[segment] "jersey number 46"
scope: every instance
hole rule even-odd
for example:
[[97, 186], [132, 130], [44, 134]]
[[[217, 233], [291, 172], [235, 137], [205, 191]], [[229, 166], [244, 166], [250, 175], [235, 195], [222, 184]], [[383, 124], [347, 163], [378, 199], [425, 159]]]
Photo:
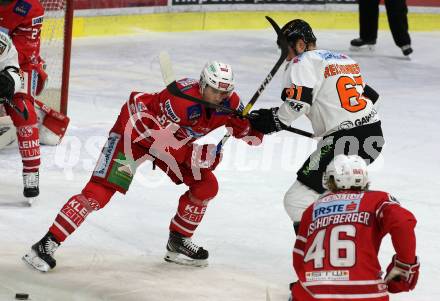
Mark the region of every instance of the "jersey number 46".
[[[349, 237], [355, 237], [356, 233], [356, 228], [352, 225], [339, 225], [330, 230], [326, 229], [322, 229], [317, 233], [313, 242], [310, 246], [304, 258], [304, 263], [313, 260], [314, 262], [314, 268], [324, 268], [324, 260], [327, 251], [329, 254], [329, 263], [334, 267], [351, 267], [355, 265], [356, 257], [356, 248], [354, 240], [347, 239], [343, 240], [339, 238], [342, 233]], [[327, 237], [328, 239], [328, 251], [324, 247], [324, 243]], [[330, 236], [326, 235], [329, 230]]]

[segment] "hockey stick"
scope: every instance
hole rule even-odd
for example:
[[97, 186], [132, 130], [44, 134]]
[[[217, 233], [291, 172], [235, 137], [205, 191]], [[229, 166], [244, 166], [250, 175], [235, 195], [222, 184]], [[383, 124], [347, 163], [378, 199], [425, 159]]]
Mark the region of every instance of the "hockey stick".
[[[266, 87], [271, 81], [273, 77], [277, 72], [287, 57], [288, 55], [288, 43], [285, 37], [282, 33], [280, 28], [276, 22], [269, 16], [265, 16], [265, 17], [271, 25], [275, 31], [277, 35], [277, 40], [279, 41], [281, 52], [280, 57], [262, 83], [254, 94], [251, 99], [246, 106], [242, 113], [243, 117], [247, 116], [253, 106], [265, 89]], [[313, 134], [296, 128], [289, 127], [285, 130], [301, 135], [308, 137], [313, 138]], [[220, 151], [222, 147], [230, 137], [231, 133], [226, 133], [220, 142], [217, 146], [217, 151]]]
[[246, 106], [242, 113], [243, 116], [246, 116], [265, 89], [266, 87], [271, 81], [273, 77], [277, 72], [288, 55], [288, 45], [287, 41], [285, 37], [281, 32], [281, 30], [277, 23], [273, 19], [268, 16], [264, 17], [267, 19], [274, 29], [280, 42], [280, 46], [281, 52], [280, 56], [278, 60], [257, 90], [254, 94], [249, 102]]
[[[166, 51], [162, 51], [159, 56], [161, 72], [163, 77], [164, 82], [167, 86], [167, 90], [174, 96], [189, 100], [223, 112], [240, 116], [243, 116], [239, 111], [226, 107], [219, 105], [214, 104], [192, 96], [186, 94], [181, 91], [177, 85], [174, 73], [172, 69], [171, 62], [169, 55]], [[313, 134], [296, 128], [289, 127], [284, 130], [291, 132], [304, 136], [309, 137], [313, 137]], [[221, 147], [228, 138], [224, 137], [217, 147]]]
[[[280, 56], [278, 60], [257, 90], [252, 97], [244, 109], [242, 113], [243, 117], [248, 115], [251, 109], [260, 96], [272, 79], [273, 77], [279, 69], [282, 64], [287, 57], [288, 53], [288, 44], [286, 38], [282, 34], [280, 28], [276, 22], [268, 16], [264, 16], [269, 22], [274, 29], [277, 34], [278, 40], [280, 40], [280, 44], [281, 52]], [[219, 152], [222, 147], [231, 136], [232, 135], [228, 132], [222, 139], [217, 146], [217, 152]]]

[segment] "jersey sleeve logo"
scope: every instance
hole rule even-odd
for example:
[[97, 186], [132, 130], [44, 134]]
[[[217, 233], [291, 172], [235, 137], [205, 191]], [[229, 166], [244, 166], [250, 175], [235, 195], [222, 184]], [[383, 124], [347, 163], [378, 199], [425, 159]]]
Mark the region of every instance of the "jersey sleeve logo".
[[174, 111], [171, 104], [171, 102], [169, 99], [165, 101], [165, 112], [166, 114], [172, 121], [176, 123], [180, 122], [180, 119]]
[[302, 101], [307, 103], [310, 105], [312, 104], [313, 94], [312, 95], [313, 89], [308, 87], [295, 85], [296, 84], [292, 84], [290, 88], [285, 88], [282, 92], [281, 97], [284, 102], [287, 99], [293, 99], [298, 101]]
[[19, 15], [24, 17], [25, 16], [28, 14], [32, 7], [33, 6], [29, 3], [25, 1], [21, 0], [18, 0], [16, 4], [13, 9], [13, 12]]

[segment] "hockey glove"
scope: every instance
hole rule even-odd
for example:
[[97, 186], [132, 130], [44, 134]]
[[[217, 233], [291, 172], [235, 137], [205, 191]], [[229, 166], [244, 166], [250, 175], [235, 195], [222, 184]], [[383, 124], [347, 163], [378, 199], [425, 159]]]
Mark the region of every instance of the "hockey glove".
[[418, 278], [419, 274], [419, 270], [420, 264], [418, 259], [416, 256], [416, 262], [413, 264], [409, 264], [402, 262], [398, 260], [396, 255], [393, 255], [392, 261], [389, 265], [387, 269], [387, 274], [385, 278], [385, 282], [387, 283], [389, 292], [392, 293], [406, 292], [414, 289], [417, 283]]
[[250, 133], [251, 127], [249, 120], [246, 118], [242, 118], [234, 116], [230, 118], [227, 122], [225, 126], [229, 129], [227, 130], [230, 131], [231, 135], [238, 139], [244, 138], [245, 137]]
[[220, 162], [222, 157], [222, 151], [217, 149], [217, 145], [213, 144], [205, 144], [203, 145], [193, 144], [193, 148], [191, 153], [191, 157], [187, 159], [187, 164], [192, 167], [209, 169], [214, 170]]
[[11, 101], [13, 97], [15, 90], [15, 84], [14, 80], [7, 70], [4, 70], [0, 72], [0, 103], [4, 103], [4, 100], [8, 100]]
[[268, 109], [261, 109], [252, 111], [249, 115], [249, 120], [253, 129], [265, 134], [269, 134], [283, 130], [286, 126], [279, 120], [278, 115], [278, 107]]

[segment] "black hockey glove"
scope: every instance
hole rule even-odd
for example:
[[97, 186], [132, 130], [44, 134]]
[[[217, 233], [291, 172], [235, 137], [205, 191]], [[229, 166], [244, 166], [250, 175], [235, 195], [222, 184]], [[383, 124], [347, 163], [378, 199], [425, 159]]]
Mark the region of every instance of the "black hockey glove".
[[250, 112], [249, 116], [249, 120], [253, 129], [265, 134], [269, 134], [280, 131], [287, 127], [279, 120], [277, 112], [278, 112], [278, 107], [268, 109], [261, 109]]
[[7, 100], [11, 101], [13, 97], [15, 89], [15, 84], [13, 79], [9, 72], [5, 70], [1, 71], [0, 72], [0, 103], [2, 103], [6, 100]]

